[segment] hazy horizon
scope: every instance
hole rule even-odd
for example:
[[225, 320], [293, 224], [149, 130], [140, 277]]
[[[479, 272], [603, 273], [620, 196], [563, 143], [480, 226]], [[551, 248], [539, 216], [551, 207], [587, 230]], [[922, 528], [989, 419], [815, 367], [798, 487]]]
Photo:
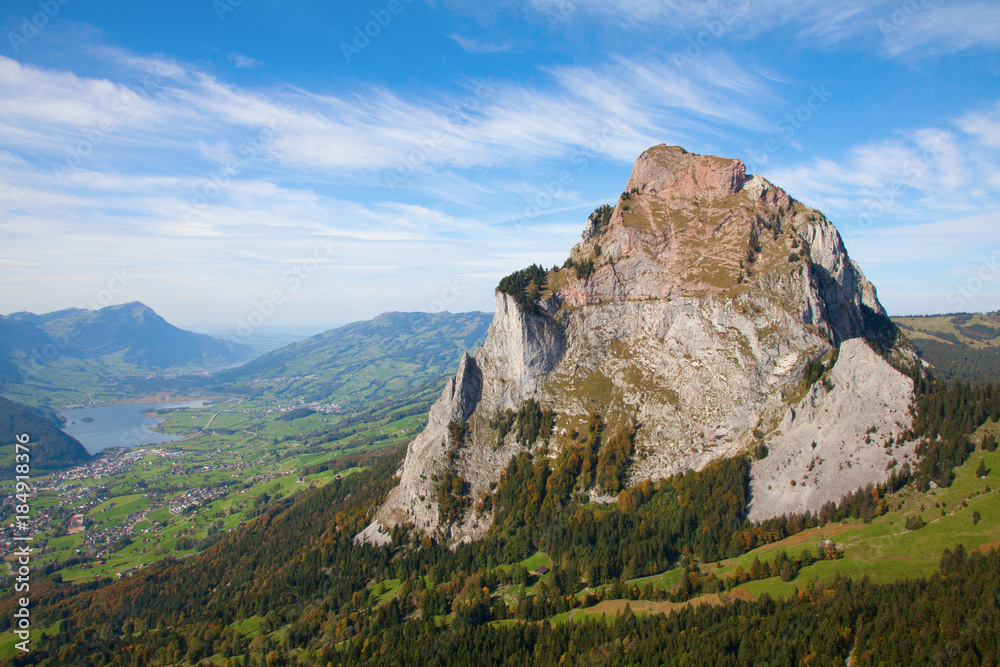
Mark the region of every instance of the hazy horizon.
[[[187, 325], [182, 322], [167, 320], [170, 324], [190, 331], [219, 337], [232, 336], [239, 339], [254, 335], [264, 336], [287, 335], [306, 338], [354, 323], [372, 320], [380, 315], [394, 312], [407, 313], [447, 314], [458, 315], [470, 313], [494, 314], [495, 310], [454, 310], [432, 311], [405, 310], [382, 311], [372, 316], [341, 321], [308, 323], [292, 322], [282, 325], [264, 325], [252, 328], [248, 334], [229, 324], [201, 324]], [[889, 317], [917, 317], [931, 315], [948, 315], [958, 311], [945, 311], [925, 313], [899, 313], [888, 311]], [[960, 311], [986, 314], [1000, 311], [1000, 307], [983, 311]], [[27, 311], [42, 314], [66, 309], [58, 308], [53, 311]], [[6, 317], [21, 311], [12, 311], [1, 315]]]

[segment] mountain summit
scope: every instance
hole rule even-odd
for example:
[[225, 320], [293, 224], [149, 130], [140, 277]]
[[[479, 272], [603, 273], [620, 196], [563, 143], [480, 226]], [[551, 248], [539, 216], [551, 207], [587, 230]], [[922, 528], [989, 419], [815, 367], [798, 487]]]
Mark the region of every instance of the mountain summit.
[[51, 344], [64, 349], [63, 353], [74, 358], [90, 358], [123, 352], [122, 361], [145, 368], [164, 368], [192, 363], [209, 362], [228, 363], [246, 358], [249, 354], [248, 348], [241, 344], [232, 345], [207, 335], [189, 332], [175, 327], [143, 303], [134, 301], [125, 304], [108, 306], [97, 310], [71, 308], [44, 314], [23, 312], [13, 313], [4, 319], [34, 326], [41, 330]]
[[[823, 214], [798, 202], [762, 177], [747, 175], [741, 160], [691, 154], [682, 148], [663, 145], [648, 149], [637, 159], [624, 192], [615, 205], [598, 208], [588, 219], [581, 239], [562, 268], [531, 267], [504, 278], [495, 294], [496, 314], [485, 343], [474, 357], [466, 356], [432, 409], [427, 427], [409, 446], [398, 483], [359, 540], [386, 542], [389, 527], [406, 525], [451, 541], [479, 539], [492, 524], [490, 494], [510, 461], [522, 451], [553, 458], [585, 441], [598, 444], [574, 488], [596, 501], [611, 502], [625, 487], [706, 465], [719, 458], [752, 451], [757, 459], [752, 468], [751, 519], [816, 509], [865, 484], [884, 480], [890, 467], [914, 455], [914, 446], [900, 437], [911, 423], [912, 381], [900, 371], [916, 361], [911, 350], [897, 343], [896, 330], [858, 266], [849, 258], [839, 234]], [[582, 435], [599, 423], [596, 440]]]
[[[54, 404], [65, 404], [68, 378], [76, 391], [84, 396], [109, 378], [125, 373], [206, 368], [234, 363], [248, 359], [253, 354], [249, 347], [177, 328], [139, 301], [93, 310], [70, 308], [43, 314], [20, 312], [0, 317], [0, 382], [6, 390], [30, 384], [37, 389], [53, 392]], [[29, 393], [26, 399], [39, 398]]]

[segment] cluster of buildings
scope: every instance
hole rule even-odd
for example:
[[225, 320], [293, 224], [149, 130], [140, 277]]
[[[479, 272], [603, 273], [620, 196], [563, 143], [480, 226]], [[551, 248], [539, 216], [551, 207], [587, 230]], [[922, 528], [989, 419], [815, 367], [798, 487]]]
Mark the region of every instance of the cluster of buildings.
[[[196, 507], [204, 506], [234, 490], [226, 486], [187, 489], [169, 500], [147, 493], [148, 507], [124, 517], [116, 517], [111, 526], [93, 524], [87, 516], [95, 507], [122, 493], [121, 483], [123, 478], [149, 467], [159, 465], [150, 457], [159, 457], [172, 462], [172, 470], [157, 475], [143, 474], [130, 493], [140, 493], [156, 479], [216, 471], [232, 471], [230, 476], [249, 487], [287, 475], [289, 471], [272, 465], [255, 475], [244, 477], [244, 471], [267, 463], [265, 456], [256, 461], [244, 460], [224, 462], [190, 460], [191, 453], [167, 447], [148, 448], [114, 448], [103, 451], [100, 456], [88, 462], [32, 482], [31, 496], [36, 499], [41, 491], [57, 498], [56, 503], [32, 504], [27, 521], [19, 525], [14, 520], [16, 500], [13, 494], [0, 494], [0, 519], [11, 517], [4, 525], [0, 525], [0, 560], [22, 544], [14, 540], [15, 536], [40, 535], [55, 528], [65, 528], [65, 534], [82, 534], [79, 552], [105, 553], [112, 544], [146, 532], [135, 527], [146, 519], [149, 513], [164, 507], [175, 516]], [[318, 412], [329, 413], [339, 410], [339, 405], [305, 404], [298, 400], [295, 405], [274, 404], [263, 408], [231, 411], [249, 414], [272, 413], [307, 407]], [[254, 381], [272, 384], [282, 384], [302, 377]], [[175, 479], [177, 483], [183, 485], [183, 480]]]
[[177, 515], [192, 507], [197, 507], [212, 501], [227, 494], [229, 490], [225, 487], [218, 487], [214, 488], [198, 488], [190, 490], [170, 500], [168, 504], [168, 508], [171, 514]]
[[287, 475], [290, 470], [273, 468], [266, 472], [252, 476], [246, 479], [246, 483], [251, 486]]
[[134, 534], [134, 525], [145, 519], [148, 510], [139, 511], [128, 515], [117, 525], [104, 529], [93, 528], [86, 531], [83, 542], [83, 546], [89, 549], [98, 544], [111, 544]]
[[260, 461], [253, 463], [244, 461], [242, 462], [237, 462], [212, 465], [202, 465], [197, 468], [197, 472], [207, 472], [223, 470], [230, 470], [238, 472], [249, 468], [254, 465], [259, 465]]
[[[134, 525], [144, 519], [148, 510], [131, 514], [115, 526], [104, 529], [92, 528], [87, 525], [86, 515], [93, 508], [114, 496], [110, 483], [83, 485], [82, 480], [108, 479], [131, 471], [144, 457], [157, 456], [167, 459], [177, 459], [186, 455], [182, 451], [165, 448], [146, 449], [109, 449], [93, 460], [31, 483], [30, 498], [37, 498], [42, 491], [58, 494], [58, 503], [43, 506], [29, 503], [30, 509], [27, 520], [19, 523], [14, 520], [16, 500], [15, 494], [3, 494], [0, 498], [0, 517], [10, 517], [9, 521], [0, 527], [0, 559], [13, 551], [21, 544], [14, 540], [15, 536], [39, 535], [66, 521], [66, 534], [85, 533], [81, 549], [92, 550], [96, 544], [112, 543], [135, 534]], [[193, 504], [202, 504], [226, 494], [226, 488], [216, 489], [195, 489], [169, 502], [171, 512], [176, 513]], [[253, 464], [240, 462], [216, 467], [242, 470]]]
[[62, 471], [55, 473], [38, 488], [49, 490], [57, 489], [65, 482], [71, 480], [108, 478], [114, 475], [128, 472], [142, 459], [147, 456], [156, 455], [166, 458], [174, 458], [181, 457], [184, 453], [178, 450], [160, 449], [146, 449], [110, 448], [103, 451], [102, 455], [84, 464]]
[[0, 510], [0, 516], [10, 517], [10, 520], [0, 527], [0, 556], [5, 556], [25, 544], [14, 539], [15, 536], [21, 537], [38, 534], [47, 529], [51, 518], [49, 512], [45, 510], [39, 511], [33, 509], [28, 516], [28, 520], [22, 524], [18, 524], [14, 518], [14, 503], [10, 502], [13, 498], [4, 497]]

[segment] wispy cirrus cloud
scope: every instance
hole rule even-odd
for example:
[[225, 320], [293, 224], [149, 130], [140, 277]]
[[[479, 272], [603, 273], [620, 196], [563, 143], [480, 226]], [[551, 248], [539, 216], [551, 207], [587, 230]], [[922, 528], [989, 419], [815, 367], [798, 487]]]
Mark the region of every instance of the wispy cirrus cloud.
[[513, 47], [512, 43], [476, 39], [453, 33], [447, 36], [466, 52], [478, 55], [500, 53], [510, 51]]
[[138, 77], [146, 68], [158, 71], [155, 84], [140, 90], [133, 81], [85, 78], [71, 73], [46, 70], [0, 57], [0, 139], [5, 145], [58, 152], [89, 131], [113, 124], [101, 150], [199, 152], [201, 157], [223, 159], [237, 150], [237, 144], [255, 131], [268, 131], [279, 120], [282, 129], [268, 143], [263, 157], [288, 168], [340, 171], [393, 169], [410, 148], [431, 141], [437, 145], [426, 163], [443, 168], [489, 167], [562, 155], [596, 137], [611, 117], [620, 119], [623, 128], [602, 151], [609, 160], [630, 160], [649, 144], [721, 123], [735, 127], [753, 127], [759, 124], [754, 108], [769, 96], [769, 82], [720, 53], [701, 59], [682, 72], [665, 60], [617, 58], [598, 67], [555, 67], [548, 70], [549, 85], [543, 89], [503, 80], [469, 81], [468, 89], [427, 99], [406, 97], [372, 85], [364, 94], [336, 95], [283, 87], [265, 91], [242, 89], [196, 69], [167, 62], [161, 69], [148, 59], [120, 58]]
[[667, 35], [686, 35], [703, 32], [717, 38], [725, 33], [727, 39], [750, 39], [777, 30], [802, 42], [814, 41], [826, 46], [851, 41], [859, 48], [875, 51], [891, 57], [904, 55], [921, 56], [957, 52], [976, 47], [996, 47], [1000, 42], [1000, 5], [982, 0], [962, 0], [944, 3], [933, 0], [887, 0], [828, 2], [824, 0], [765, 0], [761, 2], [746, 0], [666, 0], [662, 2], [645, 2], [641, 0], [525, 0], [523, 5], [541, 21], [557, 22], [595, 16], [632, 29], [665, 31]]
[[[801, 90], [790, 71], [768, 71], [741, 47], [749, 37], [780, 33], [793, 50], [806, 43], [822, 63], [839, 47], [853, 44], [891, 56], [971, 49], [989, 42], [988, 30], [961, 32], [947, 25], [949, 6], [922, 3], [884, 39], [877, 22], [895, 11], [893, 3], [772, 0], [764, 6], [740, 1], [641, 3], [628, 0], [582, 0], [575, 4], [536, 1], [528, 10], [574, 7], [566, 22], [585, 18], [648, 38], [576, 57], [555, 56], [508, 69], [523, 45], [514, 38], [469, 39], [463, 25], [451, 27], [450, 39], [467, 52], [496, 56], [453, 59], [490, 65], [431, 86], [392, 85], [393, 78], [331, 78], [327, 84], [278, 84], [256, 60], [234, 51], [217, 68], [105, 47], [94, 50], [104, 62], [70, 71], [0, 57], [0, 230], [7, 233], [0, 264], [14, 291], [50, 294], [91, 281], [93, 270], [127, 257], [146, 264], [159, 294], [195, 289], [191, 275], [220, 288], [219, 301], [244, 303], [267, 286], [280, 265], [297, 261], [318, 239], [332, 234], [344, 256], [324, 267], [328, 294], [350, 293], [360, 317], [383, 289], [404, 309], [432, 275], [470, 275], [482, 299], [466, 307], [488, 308], [493, 278], [535, 261], [561, 262], [592, 207], [613, 200], [635, 156], [660, 141], [737, 157], [746, 137], [769, 133], [769, 123]], [[1000, 105], [954, 114], [953, 123], [892, 133], [882, 126], [861, 128], [876, 138], [843, 150], [855, 137], [853, 128], [826, 142], [826, 129], [815, 122], [794, 136], [816, 158], [763, 173], [795, 196], [824, 208], [845, 230], [873, 205], [884, 208], [860, 241], [906, 232], [901, 223], [928, 224], [996, 211], [1000, 179]], [[686, 38], [712, 34], [707, 46], [690, 58]], [[27, 258], [44, 268], [30, 274], [14, 275]], [[838, 88], [829, 112], [850, 111]], [[972, 23], [975, 14], [956, 12], [953, 16]], [[69, 166], [68, 151], [80, 156]], [[383, 310], [395, 304], [379, 298]]]
[[238, 69], [243, 68], [255, 68], [264, 66], [263, 62], [254, 58], [235, 52], [231, 52], [228, 56], [229, 61], [233, 67]]
[[1000, 207], [1000, 102], [981, 109], [967, 112], [947, 125], [899, 131], [895, 137], [851, 147], [839, 158], [816, 158], [797, 165], [771, 170], [766, 175], [776, 182], [784, 184], [791, 194], [825, 209], [852, 218], [874, 209], [878, 218], [886, 223], [919, 215], [925, 218]]
[[981, 1], [946, 3], [926, 1], [911, 9], [912, 4], [902, 3], [895, 5], [890, 13], [880, 17], [878, 26], [886, 39], [886, 52], [892, 56], [907, 54], [925, 56], [959, 52], [980, 47], [995, 48], [1000, 45], [1000, 7], [997, 3]]
[[[544, 224], [525, 230], [526, 239], [516, 239], [474, 218], [457, 217], [427, 206], [391, 201], [364, 203], [324, 194], [302, 186], [290, 187], [253, 177], [232, 182], [211, 205], [187, 220], [179, 212], [200, 182], [199, 178], [76, 170], [61, 181], [53, 181], [44, 168], [0, 150], [0, 271], [12, 310], [62, 307], [79, 301], [101, 285], [110, 269], [133, 268], [144, 298], [165, 315], [180, 323], [202, 321], [235, 322], [241, 307], [280, 285], [288, 266], [310, 256], [319, 243], [331, 244], [335, 251], [311, 283], [294, 297], [302, 302], [288, 309], [287, 316], [299, 321], [337, 322], [337, 313], [322, 314], [304, 294], [323, 299], [323, 292], [342, 292], [343, 303], [362, 309], [378, 301], [380, 308], [406, 308], [423, 303], [445, 275], [452, 278], [466, 276], [478, 287], [467, 298], [490, 294], [493, 280], [482, 276], [507, 273], [526, 242], [536, 244], [566, 231]], [[196, 295], [208, 285], [215, 291], [210, 301], [177, 300], [176, 294]], [[482, 306], [480, 299], [456, 304], [467, 309]]]

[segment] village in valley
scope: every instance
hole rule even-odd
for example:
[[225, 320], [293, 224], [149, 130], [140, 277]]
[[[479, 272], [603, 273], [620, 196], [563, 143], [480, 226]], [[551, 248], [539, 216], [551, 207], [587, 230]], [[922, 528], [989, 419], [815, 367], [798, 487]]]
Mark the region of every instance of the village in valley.
[[[0, 552], [7, 566], [0, 568], [0, 580], [10, 576], [16, 536], [31, 536], [35, 555], [32, 561], [48, 572], [59, 571], [66, 581], [124, 576], [164, 557], [187, 557], [208, 548], [221, 534], [238, 528], [266, 503], [355, 470], [308, 470], [329, 458], [331, 450], [346, 453], [367, 448], [332, 439], [317, 444], [324, 434], [344, 419], [333, 405], [307, 406], [304, 402], [259, 399], [198, 408], [163, 410], [158, 431], [183, 437], [172, 443], [128, 448], [109, 448], [82, 465], [39, 476], [30, 481], [31, 511], [26, 522], [16, 522], [14, 493], [0, 495]], [[372, 428], [367, 442], [381, 435], [401, 439], [421, 428], [422, 417], [408, 416]]]

